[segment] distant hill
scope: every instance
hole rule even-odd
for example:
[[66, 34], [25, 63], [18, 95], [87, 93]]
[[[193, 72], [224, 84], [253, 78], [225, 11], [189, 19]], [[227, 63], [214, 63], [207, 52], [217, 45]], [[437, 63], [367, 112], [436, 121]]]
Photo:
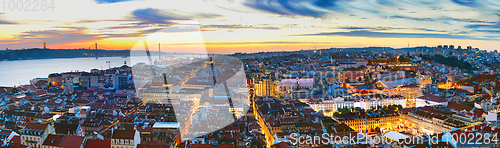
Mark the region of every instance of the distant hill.
[[100, 50], [78, 49], [46, 49], [32, 48], [34, 49], [12, 50], [4, 50], [0, 51], [0, 60], [4, 61], [19, 60], [43, 59], [62, 58], [70, 58], [91, 57], [105, 57], [121, 57], [126, 56], [126, 57], [130, 56], [130, 50]]
[[[433, 50], [433, 47], [421, 46], [417, 47], [402, 48], [382, 47], [360, 47], [340, 48], [332, 48], [316, 49], [325, 52], [333, 50], [337, 50], [341, 49], [344, 51], [358, 51], [356, 52], [365, 51], [395, 51], [410, 52], [414, 52], [418, 50], [416, 49], [423, 50]], [[233, 56], [248, 54], [262, 54], [279, 53], [283, 53], [302, 52], [312, 52], [313, 50], [314, 49], [310, 49], [306, 50], [288, 51], [278, 51], [264, 52], [246, 53], [242, 53], [238, 52], [230, 55], [235, 55]]]

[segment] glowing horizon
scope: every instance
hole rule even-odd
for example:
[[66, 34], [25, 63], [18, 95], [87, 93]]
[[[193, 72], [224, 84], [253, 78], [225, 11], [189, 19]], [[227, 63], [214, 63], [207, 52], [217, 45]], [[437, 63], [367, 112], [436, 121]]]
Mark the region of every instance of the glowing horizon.
[[[0, 35], [1, 49], [43, 48], [44, 39], [50, 49], [73, 49], [88, 48], [97, 43], [109, 49], [128, 50], [144, 37], [162, 29], [168, 28], [183, 21], [198, 19], [206, 49], [219, 53], [274, 51], [294, 51], [304, 49], [338, 48], [380, 46], [398, 48], [409, 47], [442, 45], [471, 46], [487, 50], [496, 50], [500, 32], [499, 17], [500, 3], [491, 0], [466, 2], [459, 0], [433, 1], [427, 0], [418, 2], [409, 0], [387, 1], [356, 0], [350, 1], [333, 0], [289, 1], [262, 0], [210, 1], [189, 0], [181, 2], [171, 1], [143, 0], [92, 0], [72, 1], [54, 0], [54, 10], [36, 12], [30, 11], [6, 11], [0, 13], [0, 27], [4, 32]], [[161, 44], [169, 44], [173, 48], [181, 50], [189, 50], [190, 46], [197, 43], [184, 39]], [[178, 28], [171, 33], [178, 35], [188, 34], [193, 30]]]

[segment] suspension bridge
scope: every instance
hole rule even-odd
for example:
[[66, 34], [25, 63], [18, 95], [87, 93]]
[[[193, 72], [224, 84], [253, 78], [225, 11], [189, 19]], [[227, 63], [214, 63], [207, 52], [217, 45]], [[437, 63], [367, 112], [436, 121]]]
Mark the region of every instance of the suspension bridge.
[[[148, 43], [144, 43], [144, 46], [147, 53], [147, 55], [150, 59], [151, 55], [150, 50], [148, 49], [158, 47], [158, 60], [161, 61], [162, 59], [162, 53], [169, 54], [179, 54], [192, 55], [193, 58], [197, 55], [201, 57], [202, 56], [207, 56], [207, 53], [201, 53], [187, 52], [184, 50], [176, 49], [171, 47], [170, 48], [168, 44], [164, 44], [158, 43], [148, 47]], [[115, 50], [117, 49], [110, 48], [103, 45], [101, 44], [95, 43], [85, 48], [86, 49], [92, 50], [92, 49], [96, 51], [95, 53], [94, 51], [94, 56], [95, 56], [97, 60], [99, 56], [97, 52], [97, 51], [102, 50]], [[163, 48], [167, 48], [167, 52], [161, 50], [162, 46]]]

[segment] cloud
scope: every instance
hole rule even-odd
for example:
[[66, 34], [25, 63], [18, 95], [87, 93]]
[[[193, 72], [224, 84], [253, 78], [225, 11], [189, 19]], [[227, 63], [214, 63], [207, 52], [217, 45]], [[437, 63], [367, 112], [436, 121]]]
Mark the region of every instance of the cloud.
[[424, 31], [431, 32], [448, 32], [450, 31], [442, 30], [433, 29], [418, 27], [383, 27], [381, 26], [377, 27], [359, 26], [343, 26], [341, 27], [336, 27], [336, 29], [356, 30], [375, 30], [379, 31], [384, 30], [399, 30], [403, 29], [412, 30]]
[[425, 21], [430, 22], [437, 21], [441, 21], [441, 23], [445, 23], [446, 24], [451, 25], [450, 21], [468, 23], [482, 23], [491, 24], [495, 24], [498, 22], [494, 21], [489, 21], [479, 20], [467, 18], [466, 19], [462, 18], [457, 18], [447, 17], [443, 16], [443, 17], [432, 18], [428, 18], [424, 17], [424, 18], [413, 17], [398, 15], [395, 15], [391, 16], [386, 16], [382, 18], [387, 19], [405, 19], [417, 21]]
[[67, 29], [88, 29], [86, 27], [78, 26], [53, 26], [55, 27], [50, 27], [52, 28]]
[[496, 10], [500, 10], [500, 2], [499, 4], [498, 0], [450, 0], [454, 3], [458, 5], [475, 8], [485, 9]]
[[436, 19], [430, 18], [423, 18], [411, 17], [398, 15], [395, 15], [387, 17], [384, 18], [395, 19], [406, 19], [418, 21], [433, 21]]
[[332, 44], [341, 43], [339, 42], [303, 42], [285, 41], [271, 41], [267, 42], [207, 42], [204, 44], [209, 45], [247, 45], [264, 44], [270, 44], [274, 45], [279, 44]]
[[138, 23], [124, 23], [126, 24], [122, 24], [115, 26], [111, 26], [102, 28], [101, 30], [107, 30], [124, 29], [139, 29], [148, 28], [152, 27], [163, 28], [171, 26], [170, 24], [156, 24]]
[[471, 30], [474, 32], [478, 32], [491, 33], [498, 33], [496, 34], [500, 33], [500, 30]]
[[145, 8], [147, 9], [138, 9], [133, 11], [132, 14], [132, 18], [148, 24], [174, 24], [170, 21], [177, 20], [188, 20], [198, 18], [211, 18], [220, 17], [221, 15], [209, 13], [187, 13], [174, 10], [164, 10], [149, 8]]
[[41, 40], [45, 40], [52, 43], [76, 43], [90, 41], [102, 39], [104, 37], [99, 37], [99, 35], [95, 34], [87, 34], [84, 29], [74, 29], [60, 30], [52, 29], [50, 30], [43, 30], [27, 31], [22, 33], [15, 38], [17, 40], [34, 39]]
[[363, 37], [384, 38], [435, 38], [456, 39], [461, 39], [480, 40], [496, 40], [498, 39], [482, 38], [478, 38], [470, 36], [458, 35], [445, 34], [431, 33], [405, 33], [383, 32], [375, 32], [363, 30], [358, 31], [338, 32], [324, 32], [320, 33], [310, 34], [292, 35], [295, 36], [340, 36], [359, 37]]
[[247, 25], [233, 24], [230, 24], [226, 25], [201, 25], [200, 27], [204, 29], [212, 28], [223, 29], [256, 29], [273, 30], [279, 30], [280, 28], [280, 27], [265, 25]]
[[163, 28], [146, 29], [128, 33], [100, 33], [92, 34], [87, 32], [86, 28], [76, 27], [53, 27], [56, 28], [65, 28], [63, 29], [36, 30], [23, 32], [15, 37], [10, 39], [0, 40], [0, 42], [7, 44], [10, 46], [17, 46], [26, 47], [34, 45], [39, 44], [40, 41], [46, 41], [52, 44], [82, 43], [100, 40], [109, 38], [126, 37], [140, 37], [152, 33], [157, 32]]
[[400, 29], [407, 29], [405, 28], [389, 27], [384, 27], [378, 26], [380, 27], [375, 27], [359, 26], [343, 26], [341, 27], [337, 27], [337, 29], [341, 29], [354, 30], [385, 30]]
[[138, 37], [153, 33], [158, 32], [163, 29], [161, 28], [152, 28], [154, 29], [150, 29], [140, 30], [135, 32], [127, 33], [108, 33], [100, 35], [101, 36], [109, 38], [113, 38], [120, 37], [120, 38], [127, 37]]
[[[1, 24], [17, 24], [13, 22], [0, 19], [0, 25]], [[5, 14], [6, 13], [0, 13], [0, 17], [1, 19], [1, 16]]]
[[0, 20], [0, 24], [17, 24], [9, 21], [1, 20]]
[[95, 2], [97, 2], [99, 4], [103, 4], [114, 3], [125, 2], [130, 1], [134, 1], [132, 0], [95, 0]]
[[476, 24], [466, 25], [465, 28], [475, 29], [482, 28], [492, 28], [496, 29], [500, 28], [500, 24], [498, 23], [496, 24]]
[[450, 0], [453, 2], [460, 5], [469, 6], [476, 6], [477, 4], [475, 0]]
[[425, 28], [415, 27], [410, 29], [414, 30], [418, 30], [432, 32], [448, 32], [450, 31], [442, 30], [433, 29]]
[[291, 0], [249, 0], [244, 2], [244, 5], [259, 10], [277, 14], [284, 15], [299, 15], [316, 17], [320, 17], [328, 13], [323, 10], [315, 8], [317, 7], [332, 7], [335, 5], [333, 1], [337, 0], [318, 0], [313, 2], [309, 1]]

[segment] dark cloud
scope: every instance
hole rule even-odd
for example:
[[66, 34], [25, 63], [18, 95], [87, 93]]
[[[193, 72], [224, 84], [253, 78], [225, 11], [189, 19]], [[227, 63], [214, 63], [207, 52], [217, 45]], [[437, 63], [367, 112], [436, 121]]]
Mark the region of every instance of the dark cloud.
[[[316, 17], [320, 17], [326, 14], [326, 12], [315, 8], [313, 6], [316, 6], [324, 8], [333, 7], [336, 0], [322, 0], [312, 1], [290, 0], [249, 0], [243, 3], [245, 5], [252, 8], [272, 13], [283, 15], [299, 15]], [[312, 6], [307, 6], [311, 4]]]
[[405, 29], [405, 28], [389, 27], [374, 27], [358, 26], [345, 26], [341, 27], [337, 27], [337, 29], [341, 29], [354, 30], [384, 30], [399, 29]]
[[497, 29], [495, 28], [500, 28], [500, 24], [496, 23], [498, 24], [476, 24], [466, 25], [465, 28], [475, 29], [482, 28], [493, 28]]
[[472, 7], [474, 7], [478, 6], [478, 3], [474, 0], [451, 0], [452, 2], [457, 4], [460, 5]]
[[365, 37], [386, 38], [436, 38], [457, 39], [462, 39], [481, 40], [492, 40], [494, 39], [484, 38], [478, 38], [469, 36], [459, 35], [444, 34], [432, 33], [404, 33], [382, 32], [375, 32], [363, 30], [358, 30], [360, 31], [339, 32], [325, 32], [312, 34], [308, 34], [294, 35], [295, 36], [339, 36], [360, 37]]
[[313, 4], [319, 7], [326, 8], [332, 8], [338, 6], [337, 4], [338, 0], [317, 0], [313, 2]]
[[391, 30], [400, 29], [417, 30], [421, 31], [436, 32], [449, 32], [445, 30], [439, 30], [426, 28], [418, 27], [409, 28], [403, 27], [381, 27], [383, 26], [375, 27], [369, 27], [363, 26], [365, 27], [359, 26], [344, 26], [342, 27], [337, 27], [337, 29], [355, 30], [379, 30], [377, 31], [384, 30]]
[[147, 29], [134, 32], [126, 33], [118, 33], [114, 34], [112, 33], [108, 33], [92, 34], [88, 33], [86, 29], [75, 27], [76, 28], [70, 27], [54, 27], [57, 28], [67, 28], [63, 30], [61, 29], [39, 30], [29, 31], [23, 32], [15, 37], [11, 39], [5, 40], [1, 40], [0, 42], [9, 44], [14, 45], [18, 45], [22, 46], [24, 43], [28, 44], [32, 42], [36, 42], [44, 40], [51, 43], [55, 44], [64, 43], [80, 43], [99, 40], [114, 37], [138, 37], [142, 36], [159, 31], [162, 28]]
[[182, 12], [174, 10], [169, 10], [169, 11], [157, 9], [149, 8], [145, 8], [147, 9], [138, 9], [133, 11], [132, 14], [132, 18], [148, 24], [174, 24], [170, 21], [175, 20], [186, 20], [198, 18], [211, 18], [220, 17], [221, 15], [214, 14], [208, 13], [203, 13], [189, 14]]
[[[0, 19], [0, 25], [1, 24], [17, 24], [13, 22]], [[4, 13], [0, 13], [0, 17], [1, 19], [2, 15], [6, 14]]]
[[17, 24], [9, 21], [1, 20], [0, 20], [0, 24]]
[[421, 28], [415, 27], [410, 29], [417, 30], [425, 31], [432, 32], [449, 32], [445, 30], [440, 30], [425, 28]]
[[458, 5], [460, 5], [468, 7], [480, 9], [483, 11], [485, 11], [485, 9], [489, 9], [487, 10], [490, 11], [492, 10], [496, 11], [500, 10], [500, 3], [498, 3], [498, 0], [450, 0], [454, 3]]
[[95, 2], [99, 3], [97, 4], [101, 4], [116, 3], [130, 1], [134, 1], [132, 0], [95, 0]]
[[98, 36], [100, 35], [92, 34], [87, 34], [84, 29], [71, 29], [67, 30], [43, 30], [27, 31], [22, 33], [15, 38], [21, 40], [28, 39], [32, 39], [45, 40], [52, 43], [75, 43], [89, 41], [102, 39], [103, 38]]
[[496, 33], [496, 34], [500, 33], [500, 30], [471, 30], [474, 32], [478, 32], [491, 33]]
[[481, 20], [469, 19], [470, 18], [466, 19], [453, 18], [449, 17], [445, 17], [441, 18], [444, 20], [448, 20], [460, 22], [473, 23], [498, 23], [495, 21], [485, 21]]
[[177, 15], [170, 13], [166, 12], [162, 12], [162, 11], [158, 9], [147, 8], [145, 9], [138, 9], [133, 11], [132, 14], [134, 18], [141, 21], [145, 23], [155, 23], [166, 24], [170, 24], [170, 22], [168, 21], [175, 20], [185, 20], [188, 18], [183, 18]]
[[154, 28], [152, 29], [140, 30], [140, 31], [128, 33], [118, 33], [112, 34], [114, 33], [103, 34], [99, 36], [110, 37], [138, 37], [153, 33], [158, 32], [163, 29], [161, 28]]
[[423, 18], [413, 17], [398, 15], [392, 15], [394, 16], [382, 17], [385, 19], [406, 19], [418, 21], [444, 21], [443, 23], [449, 24], [448, 20], [449, 21], [459, 22], [470, 23], [487, 23], [491, 24], [496, 23], [498, 22], [492, 21], [488, 21], [471, 19], [469, 18], [465, 19], [457, 18], [446, 17], [432, 18]]
[[421, 18], [411, 17], [398, 15], [394, 15], [394, 16], [385, 17], [385, 18], [394, 19], [406, 19], [418, 21], [433, 21], [436, 19], [430, 18]]
[[[339, 12], [343, 13], [348, 12], [357, 12], [362, 11], [374, 14], [381, 14], [387, 10], [381, 10], [387, 6], [396, 8], [400, 11], [407, 11], [409, 6], [419, 8], [427, 8], [433, 10], [441, 10], [444, 6], [442, 2], [434, 0], [422, 0], [418, 1], [412, 0], [246, 0], [243, 4], [251, 8], [276, 14], [283, 15], [296, 15], [316, 17], [322, 17], [328, 14], [333, 14], [330, 12]], [[457, 5], [465, 5], [470, 7], [485, 8], [498, 8], [500, 11], [500, 5], [494, 0], [484, 0], [480, 2], [473, 0], [450, 0]], [[407, 17], [399, 15], [389, 16], [395, 18], [402, 18], [411, 19], [419, 21], [429, 21], [434, 18], [423, 18]], [[476, 21], [474, 20], [456, 20], [459, 21]], [[411, 13], [418, 13], [416, 12], [408, 12]]]

